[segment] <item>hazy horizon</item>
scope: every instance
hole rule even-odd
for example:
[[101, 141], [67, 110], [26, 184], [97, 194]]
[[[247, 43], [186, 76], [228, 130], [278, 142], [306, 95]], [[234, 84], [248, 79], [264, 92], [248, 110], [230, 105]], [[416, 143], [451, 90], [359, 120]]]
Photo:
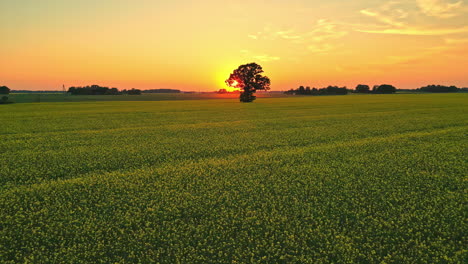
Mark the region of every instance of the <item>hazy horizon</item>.
[[271, 78], [273, 91], [282, 91], [301, 86], [322, 87], [330, 85], [346, 86], [352, 88], [361, 83], [370, 85], [391, 84], [401, 89], [413, 89], [430, 84], [468, 86], [468, 24], [465, 19], [468, 14], [468, 1], [436, 0], [381, 1], [362, 0], [345, 2], [337, 0], [323, 1], [290, 0], [287, 4], [283, 1], [225, 1], [203, 0], [194, 2], [186, 0], [164, 1], [139, 0], [130, 2], [122, 0], [44, 1], [21, 0], [0, 2], [0, 33], [5, 37], [0, 45], [0, 56], [3, 62], [0, 66], [0, 85], [5, 85], [14, 90], [61, 90], [63, 83], [66, 87], [96, 84], [123, 89], [137, 88], [142, 90], [165, 88], [187, 91], [212, 91], [226, 88], [224, 81], [235, 68], [242, 64], [256, 62], [263, 66], [266, 75]]

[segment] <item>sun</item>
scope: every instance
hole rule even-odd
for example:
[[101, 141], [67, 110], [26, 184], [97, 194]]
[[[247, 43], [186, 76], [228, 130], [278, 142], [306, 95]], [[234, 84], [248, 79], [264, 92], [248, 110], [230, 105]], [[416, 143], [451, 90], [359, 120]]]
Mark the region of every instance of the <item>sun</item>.
[[233, 92], [238, 91], [241, 89], [236, 87], [239, 85], [239, 82], [235, 80], [230, 84], [232, 85], [227, 85], [226, 91], [227, 90], [229, 92]]

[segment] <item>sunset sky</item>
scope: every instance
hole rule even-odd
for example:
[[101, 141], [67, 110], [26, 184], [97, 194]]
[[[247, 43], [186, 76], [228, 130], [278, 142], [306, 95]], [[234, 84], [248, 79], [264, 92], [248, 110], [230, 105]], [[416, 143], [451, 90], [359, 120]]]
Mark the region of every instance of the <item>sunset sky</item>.
[[195, 0], [1, 0], [0, 5], [0, 83], [13, 89], [46, 90], [59, 90], [63, 84], [70, 86], [94, 84], [122, 88], [171, 88], [189, 91], [210, 91], [225, 88], [224, 81], [235, 68], [242, 64], [256, 62], [263, 66], [266, 75], [272, 79], [272, 90], [285, 90], [303, 85], [320, 87], [332, 84], [354, 88], [359, 82], [370, 85], [388, 83], [401, 88], [416, 88], [429, 84], [468, 86], [468, 1], [446, 0], [404, 0], [400, 1], [354, 0]]

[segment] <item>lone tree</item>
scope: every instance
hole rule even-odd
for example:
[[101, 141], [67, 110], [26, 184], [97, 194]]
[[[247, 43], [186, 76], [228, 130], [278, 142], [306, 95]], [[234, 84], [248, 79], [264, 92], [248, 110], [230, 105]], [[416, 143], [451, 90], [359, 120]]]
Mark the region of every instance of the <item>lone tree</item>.
[[230, 75], [229, 79], [226, 80], [226, 84], [231, 87], [241, 89], [240, 98], [240, 102], [252, 102], [257, 98], [253, 94], [258, 90], [270, 90], [270, 80], [267, 76], [263, 76], [262, 73], [264, 72], [261, 66], [255, 63], [251, 63], [249, 64], [241, 65], [235, 70]]
[[0, 86], [0, 94], [8, 94], [10, 93], [10, 89], [6, 86]]

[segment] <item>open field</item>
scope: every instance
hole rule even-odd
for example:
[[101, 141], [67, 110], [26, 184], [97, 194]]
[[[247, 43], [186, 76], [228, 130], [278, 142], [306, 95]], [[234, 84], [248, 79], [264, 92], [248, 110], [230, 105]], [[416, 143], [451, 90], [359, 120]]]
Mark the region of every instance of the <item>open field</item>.
[[[156, 101], [179, 100], [190, 100], [213, 99], [238, 99], [240, 94], [232, 93], [228, 94], [206, 93], [145, 93], [141, 95], [65, 95], [61, 93], [52, 94], [42, 93], [14, 93], [10, 95], [10, 100], [16, 103], [26, 103], [49, 102], [77, 102], [100, 101]], [[258, 98], [268, 98], [289, 97], [282, 93], [275, 92], [271, 93], [257, 93]]]
[[91, 262], [114, 263], [160, 262], [165, 263], [322, 263], [334, 262], [439, 263], [460, 263], [467, 259], [466, 197], [468, 125], [468, 94], [398, 94], [277, 98], [262, 98], [251, 104], [242, 104], [235, 99], [176, 101], [128, 101], [31, 103], [0, 105], [0, 262], [67, 263]]

